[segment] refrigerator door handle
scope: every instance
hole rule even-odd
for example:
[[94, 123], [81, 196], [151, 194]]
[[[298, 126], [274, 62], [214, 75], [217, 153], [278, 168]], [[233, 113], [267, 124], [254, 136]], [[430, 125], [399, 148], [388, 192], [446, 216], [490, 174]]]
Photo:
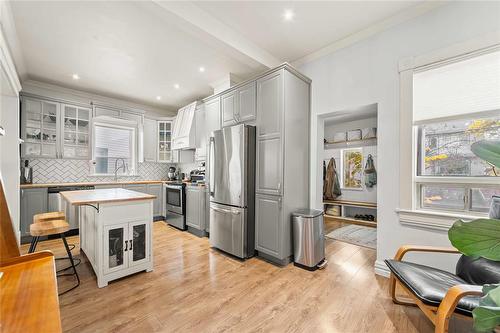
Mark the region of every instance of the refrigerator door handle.
[[210, 196], [214, 196], [215, 192], [215, 181], [214, 177], [215, 167], [215, 141], [214, 137], [210, 137], [209, 146], [209, 192]]
[[[229, 210], [219, 208], [213, 207], [210, 208], [213, 209], [215, 211], [223, 213], [227, 213], [232, 214], [233, 212]], [[239, 215], [239, 212], [238, 213]]]

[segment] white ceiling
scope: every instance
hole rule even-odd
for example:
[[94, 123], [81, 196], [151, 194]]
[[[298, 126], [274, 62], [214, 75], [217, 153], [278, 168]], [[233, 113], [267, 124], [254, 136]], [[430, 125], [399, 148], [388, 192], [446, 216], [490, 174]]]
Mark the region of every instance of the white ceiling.
[[[389, 17], [403, 10], [416, 5], [421, 1], [268, 1], [197, 1], [197, 5], [283, 61], [293, 62], [328, 45]], [[283, 16], [285, 10], [291, 10], [296, 14], [291, 22], [284, 21]]]
[[[405, 9], [411, 11], [418, 1], [396, 1], [284, 2], [276, 1], [260, 2], [254, 1], [218, 2], [106, 1], [99, 2], [65, 1], [58, 2], [42, 1], [30, 2], [16, 1], [11, 3], [22, 59], [15, 59], [25, 71], [22, 79], [33, 79], [158, 107], [168, 110], [174, 110], [196, 99], [210, 95], [212, 91], [209, 84], [231, 72], [245, 79], [282, 61], [291, 62], [385, 19]], [[285, 22], [282, 17], [284, 9], [293, 9], [296, 15], [293, 21]], [[78, 73], [80, 80], [76, 81], [71, 78], [73, 73]], [[206, 68], [205, 74], [198, 71], [201, 65]], [[157, 95], [162, 96], [160, 101], [155, 100]], [[177, 82], [181, 89], [173, 88]]]
[[[130, 100], [150, 105], [176, 109], [198, 98], [207, 96], [213, 93], [208, 84], [219, 79], [226, 73], [232, 72], [239, 76], [245, 77], [264, 67], [249, 61], [245, 63], [237, 60], [216, 49], [202, 40], [182, 30], [163, 16], [162, 10], [154, 3], [120, 2], [24, 2], [20, 1], [11, 3], [28, 78], [64, 85], [68, 87]], [[80, 80], [76, 81], [72, 79], [72, 73], [78, 73]], [[206, 68], [205, 74], [198, 71], [201, 65]], [[172, 86], [177, 83], [181, 86], [178, 90]], [[161, 101], [156, 102], [156, 96], [162, 96]]]

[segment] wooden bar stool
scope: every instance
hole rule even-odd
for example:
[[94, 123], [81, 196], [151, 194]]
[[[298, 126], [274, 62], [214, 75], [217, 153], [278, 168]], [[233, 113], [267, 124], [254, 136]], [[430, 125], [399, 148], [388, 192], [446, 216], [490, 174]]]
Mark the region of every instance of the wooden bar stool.
[[[58, 258], [55, 260], [66, 259], [70, 259], [71, 266], [58, 270], [57, 273], [73, 268], [73, 273], [67, 274], [59, 274], [56, 276], [68, 276], [75, 275], [77, 280], [77, 284], [69, 289], [59, 294], [59, 296], [79, 286], [80, 282], [79, 276], [76, 270], [75, 260], [74, 260], [71, 252], [72, 248], [69, 247], [64, 233], [70, 229], [69, 225], [66, 221], [64, 212], [52, 212], [48, 213], [36, 214], [33, 218], [34, 223], [30, 225], [30, 232], [32, 239], [28, 253], [34, 252], [41, 236], [59, 235], [63, 241], [68, 257]], [[77, 258], [78, 262], [77, 265], [81, 262]]]

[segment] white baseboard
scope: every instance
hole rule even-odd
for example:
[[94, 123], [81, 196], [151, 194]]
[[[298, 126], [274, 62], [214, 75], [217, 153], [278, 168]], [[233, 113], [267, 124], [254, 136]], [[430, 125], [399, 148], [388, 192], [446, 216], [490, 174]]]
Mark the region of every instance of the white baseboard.
[[374, 268], [375, 274], [388, 278], [390, 275], [390, 271], [384, 262], [380, 260], [377, 260], [374, 265]]

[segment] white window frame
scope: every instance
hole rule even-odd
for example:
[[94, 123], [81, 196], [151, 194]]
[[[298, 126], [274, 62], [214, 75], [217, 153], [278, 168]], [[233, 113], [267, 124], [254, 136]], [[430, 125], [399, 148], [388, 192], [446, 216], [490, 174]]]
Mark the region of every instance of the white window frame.
[[[483, 177], [430, 177], [417, 175], [417, 152], [418, 130], [413, 121], [413, 75], [420, 70], [442, 65], [450, 61], [457, 61], [478, 56], [478, 55], [500, 49], [500, 40], [496, 34], [490, 34], [417, 57], [401, 59], [399, 63], [400, 85], [400, 151], [400, 173], [399, 177], [400, 187], [400, 204], [397, 210], [401, 224], [423, 228], [439, 230], [447, 230], [458, 218], [468, 220], [487, 215], [480, 212], [439, 210], [435, 209], [421, 208], [420, 201], [421, 192], [419, 188], [423, 185], [450, 184], [472, 187], [500, 187], [500, 177], [489, 178]], [[443, 121], [451, 119], [440, 118], [435, 121]]]
[[93, 118], [92, 123], [92, 136], [91, 140], [92, 144], [91, 148], [92, 154], [92, 159], [91, 176], [114, 176], [114, 173], [96, 173], [95, 170], [96, 162], [95, 139], [95, 132], [96, 126], [112, 128], [124, 129], [132, 131], [131, 146], [131, 161], [129, 165], [127, 165], [128, 169], [128, 173], [124, 174], [120, 174], [119, 176], [124, 176], [129, 177], [138, 175], [137, 168], [138, 170], [138, 158], [139, 154], [138, 147], [138, 143], [139, 139], [138, 134], [139, 131], [137, 123], [132, 121], [115, 118], [104, 116]]

